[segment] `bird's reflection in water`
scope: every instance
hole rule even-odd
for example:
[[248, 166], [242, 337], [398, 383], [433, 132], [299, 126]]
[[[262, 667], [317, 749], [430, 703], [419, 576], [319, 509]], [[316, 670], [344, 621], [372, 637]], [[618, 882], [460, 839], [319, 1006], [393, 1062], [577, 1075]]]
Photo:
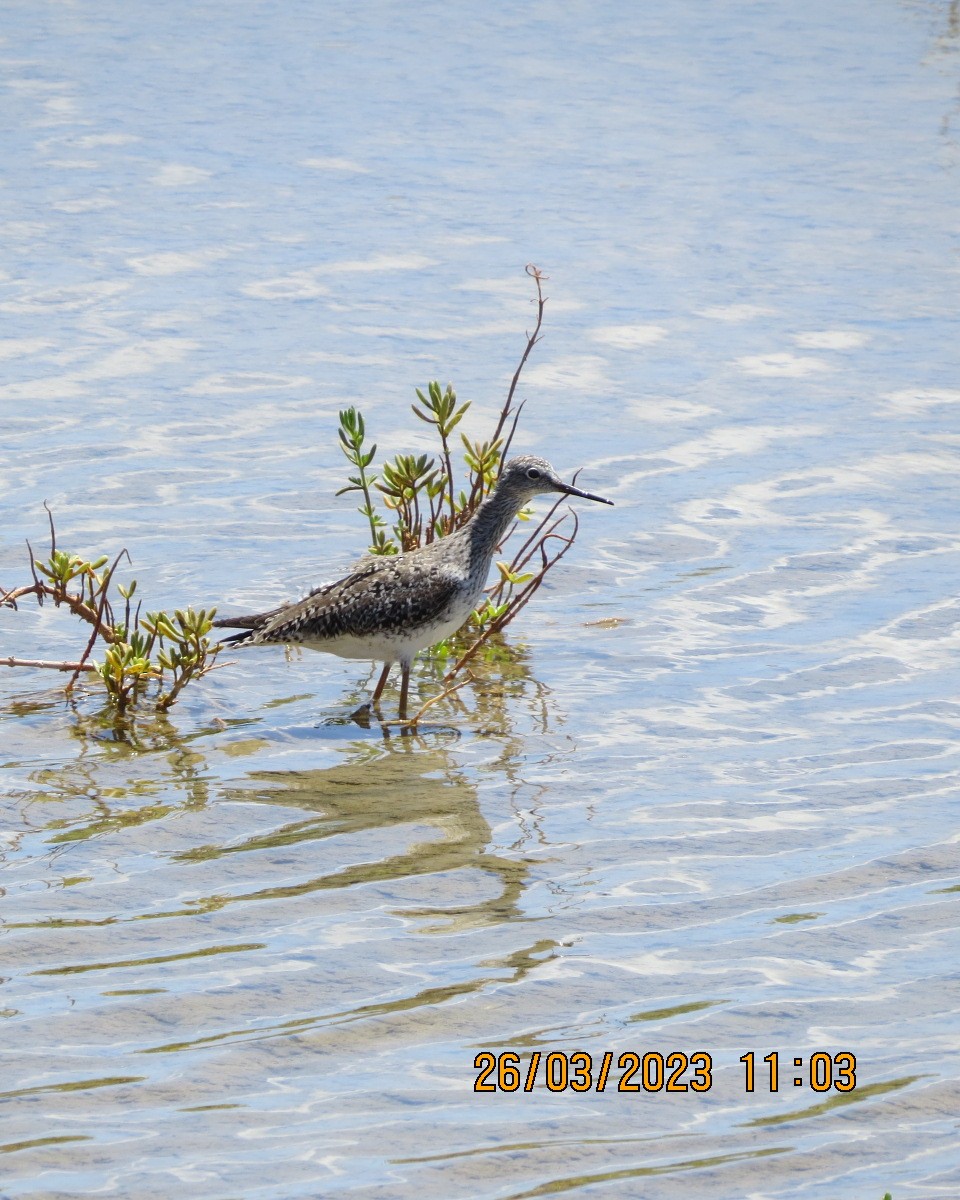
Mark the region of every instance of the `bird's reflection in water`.
[[[492, 759], [485, 754], [484, 779], [499, 778], [511, 794], [523, 791], [523, 809], [530, 809], [530, 794], [521, 769], [530, 744], [521, 726], [543, 733], [553, 721], [545, 689], [531, 677], [525, 647], [502, 644], [476, 668], [478, 680], [435, 708], [435, 721], [410, 730], [374, 723], [364, 731], [347, 718], [282, 728], [269, 716], [203, 720], [188, 731], [168, 716], [144, 712], [119, 725], [109, 714], [52, 694], [33, 697], [36, 706], [60, 710], [80, 753], [34, 773], [22, 801], [35, 804], [52, 844], [94, 840], [124, 830], [123, 846], [135, 850], [160, 825], [165, 838], [178, 815], [209, 810], [226, 801], [287, 809], [274, 829], [251, 831], [258, 821], [225, 824], [223, 841], [183, 845], [159, 860], [202, 868], [231, 855], [265, 856], [238, 870], [198, 870], [181, 903], [145, 909], [135, 914], [141, 920], [211, 913], [237, 904], [309, 896], [312, 892], [430, 877], [430, 903], [393, 909], [394, 915], [422, 920], [421, 929], [452, 931], [517, 919], [528, 870], [520, 854], [509, 857], [491, 852], [492, 830], [481, 809], [477, 775], [456, 749], [480, 735], [498, 750]], [[284, 770], [254, 767], [238, 781], [217, 780], [224, 753], [234, 771], [239, 753], [252, 755], [251, 763], [277, 761], [271, 751], [294, 742], [304, 748], [309, 764], [311, 743], [319, 741], [339, 760], [333, 765]], [[296, 877], [276, 884], [277, 850], [321, 842], [324, 851], [299, 858]], [[442, 686], [443, 661], [426, 660], [418, 678], [424, 698]], [[524, 817], [522, 843], [537, 835]], [[160, 870], [156, 887], [170, 894]], [[349, 695], [339, 712], [349, 713]], [[183, 879], [172, 891], [183, 895]]]
[[[455, 689], [442, 698], [417, 727], [394, 720], [383, 720], [366, 701], [375, 671], [347, 695], [341, 712], [322, 722], [329, 727], [354, 725], [364, 729], [379, 730], [383, 737], [454, 733], [462, 729], [495, 735], [521, 750], [520, 737], [513, 726], [521, 706], [537, 729], [545, 733], [553, 723], [548, 703], [548, 689], [533, 676], [529, 649], [523, 642], [511, 642], [501, 633], [494, 633], [486, 643], [480, 656], [471, 661], [466, 671], [453, 681]], [[448, 656], [426, 655], [417, 660], [417, 675], [414, 683], [417, 707], [432, 701], [448, 689], [448, 670], [472, 642], [473, 636], [467, 632], [452, 640]]]
[[[484, 667], [482, 680], [458, 694], [454, 713], [446, 707], [437, 724], [412, 730], [373, 724], [366, 736], [348, 738], [339, 749], [343, 760], [334, 766], [285, 770], [252, 770], [243, 782], [220, 790], [221, 800], [265, 804], [303, 811], [305, 818], [224, 846], [199, 846], [178, 855], [179, 861], [206, 861], [226, 855], [261, 852], [313, 842], [378, 833], [399, 850], [291, 883], [231, 896], [230, 900], [254, 900], [299, 896], [323, 890], [429, 876], [444, 877], [448, 903], [393, 910], [397, 915], [441, 922], [434, 927], [446, 932], [516, 919], [521, 915], [518, 904], [528, 871], [523, 860], [489, 852], [492, 830], [481, 809], [477, 785], [472, 773], [457, 762], [452, 752], [461, 738], [457, 728], [495, 734], [503, 749], [493, 767], [513, 786], [523, 786], [514, 769], [526, 743], [511, 727], [512, 700], [522, 695], [538, 727], [546, 727], [546, 699], [542, 688], [530, 679], [524, 652], [515, 648]], [[346, 717], [315, 727], [287, 731], [298, 743], [317, 738], [328, 741], [361, 732]], [[496, 886], [494, 895], [476, 901], [476, 881], [461, 885], [451, 877], [453, 872], [483, 872]], [[469, 893], [471, 902], [457, 903], [456, 889]], [[351, 842], [350, 858], [356, 857], [355, 840]]]
[[[416, 830], [400, 852], [353, 864], [294, 884], [259, 890], [242, 898], [249, 900], [301, 895], [317, 891], [466, 870], [480, 870], [497, 881], [496, 895], [471, 904], [398, 910], [398, 915], [442, 919], [445, 932], [519, 917], [517, 905], [526, 873], [525, 863], [487, 852], [492, 830], [480, 810], [476, 788], [443, 750], [412, 746], [413, 739], [405, 738], [380, 747], [372, 754], [369, 744], [360, 743], [350, 761], [327, 769], [252, 772], [245, 784], [229, 789], [222, 798], [237, 802], [275, 804], [287, 809], [299, 809], [310, 816], [226, 847], [203, 846], [181, 854], [181, 860], [207, 860], [228, 854], [262, 851], [331, 838], [386, 831], [393, 843], [404, 840], [404, 829]], [[434, 836], [423, 837], [425, 828]]]

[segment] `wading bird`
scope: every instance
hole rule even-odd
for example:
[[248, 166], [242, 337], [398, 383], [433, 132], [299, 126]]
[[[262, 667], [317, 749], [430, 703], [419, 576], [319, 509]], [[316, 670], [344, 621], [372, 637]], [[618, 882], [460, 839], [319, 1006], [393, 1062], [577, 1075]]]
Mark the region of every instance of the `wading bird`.
[[393, 663], [401, 664], [400, 717], [405, 720], [412, 660], [418, 651], [455, 633], [464, 624], [483, 594], [495, 549], [522, 508], [537, 494], [557, 492], [607, 504], [612, 502], [563, 482], [545, 459], [523, 455], [507, 462], [495, 487], [463, 528], [428, 545], [394, 556], [367, 556], [341, 580], [317, 588], [302, 600], [260, 614], [216, 619], [215, 626], [242, 629], [224, 642], [239, 646], [294, 644], [348, 658], [373, 660], [385, 663], [371, 700], [376, 707]]

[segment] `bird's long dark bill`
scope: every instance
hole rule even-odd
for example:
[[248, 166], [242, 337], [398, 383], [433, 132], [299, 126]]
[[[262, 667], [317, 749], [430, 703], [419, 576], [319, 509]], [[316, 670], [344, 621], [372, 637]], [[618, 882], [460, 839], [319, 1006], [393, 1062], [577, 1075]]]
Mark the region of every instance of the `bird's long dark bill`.
[[602, 503], [613, 506], [613, 501], [604, 498], [597, 495], [586, 492], [568, 484], [561, 484], [561, 490], [565, 493], [593, 501]]

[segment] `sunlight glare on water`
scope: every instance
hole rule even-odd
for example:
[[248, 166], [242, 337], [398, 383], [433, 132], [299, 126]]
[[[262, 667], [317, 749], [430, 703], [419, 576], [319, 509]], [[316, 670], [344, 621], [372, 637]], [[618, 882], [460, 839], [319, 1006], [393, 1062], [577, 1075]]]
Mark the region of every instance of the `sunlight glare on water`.
[[[958, 471], [957, 199], [960, 23], [956, 2], [487, 5], [67, 4], [12, 0], [2, 27], [0, 438], [3, 588], [29, 578], [23, 539], [43, 547], [49, 501], [62, 545], [89, 555], [126, 548], [151, 607], [218, 604], [224, 613], [263, 610], [337, 575], [366, 545], [335, 436], [338, 409], [360, 406], [382, 455], [435, 449], [408, 406], [430, 378], [455, 383], [472, 437], [488, 434], [533, 322], [528, 261], [549, 275], [545, 335], [522, 378], [518, 450], [541, 454], [617, 507], [580, 505], [577, 544], [510, 629], [507, 650], [411, 737], [346, 721], [376, 679], [362, 663], [250, 649], [187, 691], [168, 719], [147, 717], [118, 737], [93, 686], [68, 702], [52, 672], [4, 672], [0, 700], [0, 1042], [4, 1053], [0, 1185], [3, 1197], [298, 1197], [491, 1199], [586, 1193], [647, 1199], [956, 1197], [959, 1076], [957, 988]], [[589, 1090], [532, 1090], [474, 1092], [476, 1054], [591, 1054]], [[27, 602], [0, 614], [2, 656], [73, 659], [81, 636], [65, 612]], [[710, 1089], [618, 1091], [628, 1051], [712, 1055]], [[856, 1055], [856, 1089], [814, 1088], [813, 1053]], [[444, 664], [419, 665], [415, 690], [435, 694]], [[597, 1080], [606, 1051], [615, 1063], [603, 1093]], [[762, 1059], [779, 1053], [777, 1091]]]

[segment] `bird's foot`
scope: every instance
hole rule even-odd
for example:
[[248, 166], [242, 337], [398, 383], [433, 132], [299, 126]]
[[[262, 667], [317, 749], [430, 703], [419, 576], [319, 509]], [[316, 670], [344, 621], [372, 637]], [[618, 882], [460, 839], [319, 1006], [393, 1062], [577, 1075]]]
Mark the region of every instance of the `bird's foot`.
[[371, 723], [370, 719], [373, 708], [371, 702], [365, 702], [350, 714], [351, 719], [363, 728], [368, 729]]

